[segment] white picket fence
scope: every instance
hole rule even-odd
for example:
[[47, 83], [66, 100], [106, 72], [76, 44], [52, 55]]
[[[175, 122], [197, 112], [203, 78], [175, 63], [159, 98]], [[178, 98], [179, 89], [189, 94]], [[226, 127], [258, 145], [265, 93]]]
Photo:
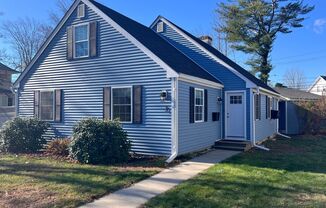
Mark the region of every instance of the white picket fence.
[[0, 127], [7, 121], [13, 119], [15, 116], [15, 107], [0, 107]]

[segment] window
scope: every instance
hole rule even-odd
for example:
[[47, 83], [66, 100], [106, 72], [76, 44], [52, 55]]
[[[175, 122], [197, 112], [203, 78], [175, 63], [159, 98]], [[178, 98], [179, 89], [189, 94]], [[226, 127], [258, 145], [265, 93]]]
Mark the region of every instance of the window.
[[204, 90], [202, 89], [195, 89], [195, 107], [194, 111], [195, 115], [195, 122], [203, 122], [204, 120]]
[[255, 103], [254, 101], [255, 105], [255, 118], [256, 120], [260, 120], [261, 118], [261, 95], [255, 94], [254, 99], [255, 97]]
[[230, 104], [242, 104], [242, 96], [230, 96]]
[[113, 100], [112, 107], [112, 111], [113, 119], [118, 119], [122, 122], [132, 122], [132, 88], [130, 87], [125, 87], [123, 88], [113, 88], [112, 91], [112, 102]]
[[159, 22], [157, 25], [157, 32], [159, 33], [164, 32], [164, 23], [163, 22]]
[[270, 119], [271, 117], [271, 113], [272, 99], [270, 97], [266, 96], [266, 119]]
[[54, 120], [54, 92], [52, 91], [41, 91], [40, 94], [40, 119], [43, 120], [50, 121]]
[[78, 6], [77, 12], [77, 16], [78, 18], [82, 18], [85, 17], [85, 4], [82, 4]]
[[89, 55], [89, 25], [87, 24], [83, 24], [85, 25], [75, 26], [74, 29], [74, 45], [75, 49], [74, 52], [74, 57], [77, 58], [88, 57]]

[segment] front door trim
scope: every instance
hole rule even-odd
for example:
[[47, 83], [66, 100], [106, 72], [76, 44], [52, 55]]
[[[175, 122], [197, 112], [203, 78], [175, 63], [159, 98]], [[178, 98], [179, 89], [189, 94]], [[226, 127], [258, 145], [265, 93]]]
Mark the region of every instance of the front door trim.
[[[247, 114], [246, 112], [247, 106], [246, 106], [247, 104], [246, 99], [247, 101], [246, 94], [246, 90], [234, 90], [229, 91], [225, 91], [224, 94], [224, 112], [224, 116], [225, 130], [224, 128], [225, 135], [225, 139], [240, 140], [246, 140], [247, 130], [246, 126], [247, 126], [246, 118]], [[241, 138], [228, 137], [227, 133], [228, 127], [227, 123], [227, 119], [228, 103], [229, 105], [228, 99], [228, 95], [230, 94], [234, 94], [237, 93], [241, 93], [243, 94], [244, 112], [244, 123], [243, 128], [244, 126], [244, 136], [245, 137]]]

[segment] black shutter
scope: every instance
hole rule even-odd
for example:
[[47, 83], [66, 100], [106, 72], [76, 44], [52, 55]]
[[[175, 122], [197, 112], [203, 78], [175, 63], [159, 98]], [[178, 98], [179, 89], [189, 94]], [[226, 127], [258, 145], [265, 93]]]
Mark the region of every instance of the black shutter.
[[111, 118], [111, 87], [104, 87], [103, 92], [103, 119], [108, 120], [112, 119]]
[[194, 98], [195, 100], [194, 95], [194, 88], [192, 87], [190, 87], [189, 102], [189, 121], [190, 123], [194, 123], [195, 119], [194, 118]]
[[71, 26], [69, 27], [67, 27], [67, 58], [68, 60], [72, 60], [73, 58], [73, 27]]
[[55, 121], [57, 122], [61, 122], [62, 116], [62, 90], [58, 89], [59, 90], [55, 90]]
[[259, 120], [261, 120], [262, 116], [261, 117], [262, 112], [261, 103], [261, 94], [258, 95], [259, 111]]
[[206, 88], [204, 91], [204, 121], [207, 122], [208, 120], [208, 94]]
[[40, 105], [39, 107], [40, 103], [40, 91], [35, 91], [34, 94], [34, 115], [37, 119], [38, 118], [41, 116], [39, 115], [40, 109], [39, 111]]
[[142, 122], [142, 86], [133, 86], [133, 123], [137, 124], [141, 124]]
[[91, 22], [90, 25], [90, 56], [93, 57], [97, 56], [97, 22], [95, 21], [96, 22]]

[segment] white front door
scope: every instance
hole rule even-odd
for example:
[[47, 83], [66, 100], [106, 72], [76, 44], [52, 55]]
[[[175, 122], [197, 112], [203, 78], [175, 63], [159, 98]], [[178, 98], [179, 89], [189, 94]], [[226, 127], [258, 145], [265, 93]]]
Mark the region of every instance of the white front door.
[[245, 101], [244, 96], [245, 96], [244, 92], [227, 92], [226, 97], [227, 98], [226, 103], [226, 138], [231, 139], [240, 140], [244, 140], [245, 138]]

